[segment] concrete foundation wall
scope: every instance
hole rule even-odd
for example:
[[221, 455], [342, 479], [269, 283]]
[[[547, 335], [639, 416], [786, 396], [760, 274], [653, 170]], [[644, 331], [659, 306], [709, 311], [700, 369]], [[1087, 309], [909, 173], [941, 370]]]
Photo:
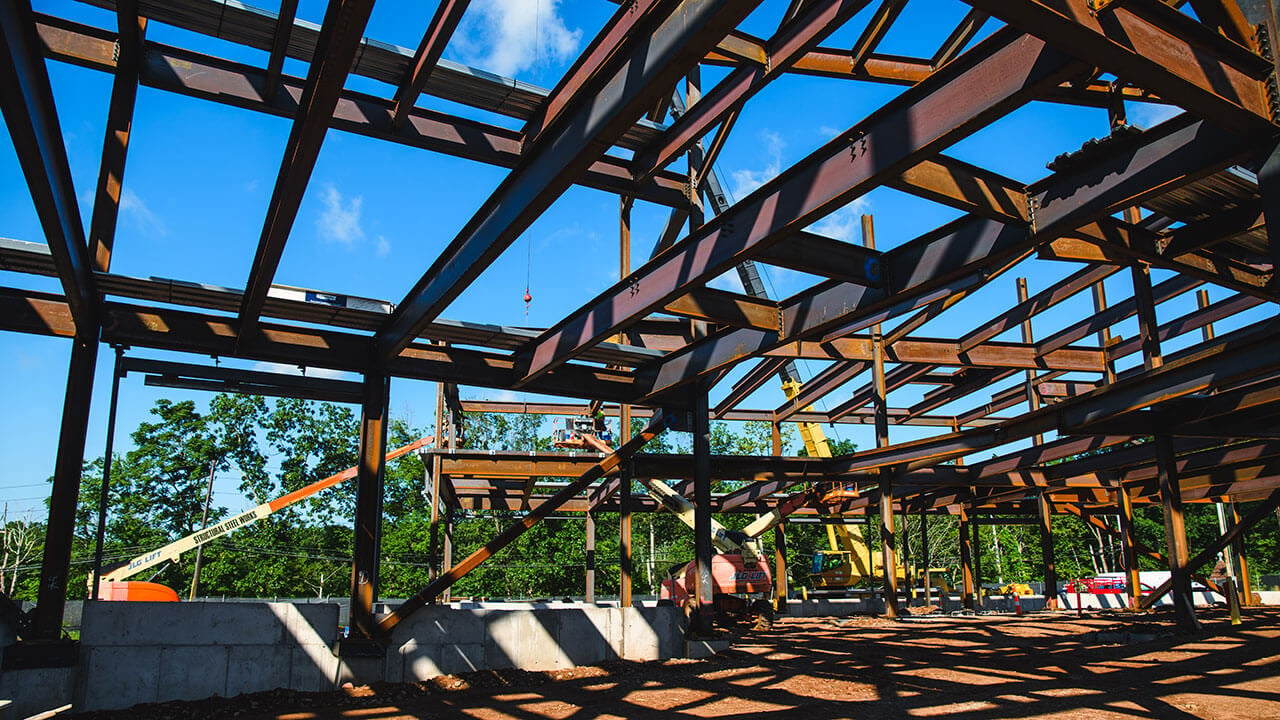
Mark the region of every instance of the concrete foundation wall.
[[81, 650], [74, 698], [76, 710], [124, 708], [141, 703], [229, 696], [280, 688], [312, 691], [333, 689], [339, 663], [332, 650], [337, 641], [337, 609], [336, 605], [275, 603], [171, 603], [87, 602], [81, 636]]
[[[681, 656], [684, 650], [681, 610], [673, 607], [624, 608], [556, 603], [540, 604], [516, 603], [482, 605], [469, 603], [460, 605], [424, 607], [395, 629], [387, 656], [378, 674], [389, 682], [414, 682], [441, 675], [484, 669], [520, 668], [530, 670], [548, 670], [595, 664], [614, 659], [655, 660]], [[353, 679], [362, 679], [357, 663], [349, 665]]]
[[561, 604], [460, 604], [425, 607], [396, 628], [384, 658], [338, 657], [338, 606], [329, 604], [90, 602], [85, 607], [78, 664], [74, 667], [3, 671], [0, 675], [0, 698], [15, 701], [9, 713], [18, 718], [72, 704], [76, 711], [120, 709], [143, 703], [223, 697], [282, 688], [309, 691], [329, 691], [345, 681], [415, 682], [444, 674], [503, 668], [546, 670], [593, 664], [614, 659], [653, 660], [682, 656], [685, 651], [682, 611], [672, 607], [626, 608]]

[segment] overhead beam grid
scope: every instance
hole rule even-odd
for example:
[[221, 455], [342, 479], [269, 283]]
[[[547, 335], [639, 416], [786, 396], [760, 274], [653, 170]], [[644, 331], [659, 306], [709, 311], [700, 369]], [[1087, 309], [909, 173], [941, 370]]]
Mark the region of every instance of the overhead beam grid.
[[[620, 2], [547, 88], [461, 64], [445, 53], [472, 4], [441, 0], [413, 24], [406, 49], [370, 37], [373, 0], [331, 0], [319, 25], [293, 0], [264, 9], [220, 0], [86, 0], [113, 14], [36, 13], [24, 0], [0, 4], [0, 107], [18, 162], [7, 184], [29, 193], [39, 227], [0, 229], [0, 330], [67, 340], [75, 348], [45, 577], [56, 585], [66, 573], [75, 485], [98, 342], [129, 349], [119, 368], [155, 386], [363, 404], [361, 531], [352, 590], [363, 642], [371, 644], [552, 512], [658, 512], [662, 504], [632, 492], [631, 481], [665, 480], [696, 505], [701, 528], [711, 512], [787, 515], [815, 522], [838, 515], [876, 517], [892, 545], [897, 512], [958, 516], [966, 533], [983, 524], [1028, 522], [1051, 538], [1052, 514], [1069, 513], [1125, 542], [1125, 556], [1167, 563], [1178, 579], [1169, 585], [1189, 625], [1187, 580], [1216, 549], [1235, 543], [1254, 515], [1205, 549], [1187, 546], [1181, 514], [1193, 503], [1258, 501], [1273, 509], [1280, 489], [1280, 370], [1276, 249], [1268, 240], [1280, 197], [1280, 90], [1274, 77], [1275, 19], [1229, 0], [1169, 4], [1158, 0], [965, 0], [926, 34], [908, 26], [910, 0], [634, 0]], [[126, 275], [125, 164], [143, 115], [176, 98], [291, 124], [263, 222], [252, 238], [219, 238], [249, 271], [243, 288], [208, 284], [202, 271], [180, 265], [173, 278]], [[503, 169], [455, 225], [433, 218], [397, 263], [406, 273], [375, 300], [324, 287], [332, 280], [275, 279], [330, 130], [409, 155], [438, 184], [457, 182], [440, 157]], [[426, 453], [436, 513], [517, 513], [512, 525], [475, 555], [432, 573], [432, 582], [396, 613], [376, 618], [381, 447], [392, 377], [440, 383], [439, 422], [453, 431]], [[855, 83], [889, 84], [886, 103], [835, 119], [833, 134], [738, 198], [727, 179], [762, 108], [789, 93], [847, 93]], [[564, 211], [615, 250], [581, 252], [552, 273], [529, 252], [530, 277], [588, 288], [520, 325], [465, 293], [497, 293], [491, 280], [534, 226]], [[458, 435], [473, 412], [649, 420], [641, 434], [575, 451], [459, 450]], [[55, 102], [50, 67], [62, 63], [112, 75], [96, 186], [75, 190], [63, 129], [74, 121]], [[765, 423], [772, 455], [710, 455], [707, 420]], [[1163, 554], [1138, 545], [1128, 524], [1138, 505], [1161, 506], [1170, 537]], [[820, 230], [819, 222], [852, 214], [874, 192], [880, 241]], [[1063, 148], [1052, 138], [1011, 134], [1014, 119], [1041, 112], [1080, 137]], [[638, 453], [665, 428], [699, 433], [696, 454]], [[974, 151], [1034, 141], [1047, 169]], [[829, 453], [815, 439], [822, 423], [856, 434], [857, 451]], [[41, 637], [58, 635], [59, 589], [44, 588]], [[1162, 120], [1145, 129], [1126, 120], [1136, 103], [1157, 105]], [[341, 378], [284, 375], [258, 363], [322, 369]], [[810, 440], [802, 458], [783, 446], [788, 423]], [[966, 534], [962, 547], [970, 582], [981, 554]], [[575, 188], [588, 188], [607, 212], [582, 211]], [[936, 222], [901, 217], [902, 209], [928, 206]], [[779, 296], [767, 280], [776, 271], [789, 277]], [[896, 56], [902, 37], [931, 37]], [[175, 221], [174, 238], [198, 235]], [[1120, 532], [1098, 517], [1119, 513]], [[82, 197], [94, 199], [86, 228]]]

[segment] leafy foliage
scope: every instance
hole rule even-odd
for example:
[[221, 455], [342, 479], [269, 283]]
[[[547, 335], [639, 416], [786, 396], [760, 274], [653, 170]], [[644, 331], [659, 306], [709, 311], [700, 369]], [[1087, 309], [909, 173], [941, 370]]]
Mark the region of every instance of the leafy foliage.
[[[261, 503], [355, 465], [358, 452], [358, 422], [351, 409], [330, 404], [217, 394], [203, 411], [194, 402], [159, 400], [132, 435], [136, 449], [113, 457], [105, 540], [107, 568], [197, 530], [210, 471], [238, 478], [238, 489], [248, 504]], [[349, 592], [355, 482], [347, 482], [213, 542], [203, 549], [200, 594], [254, 597], [344, 596]], [[576, 513], [560, 513], [534, 528], [456, 585], [453, 594], [501, 598], [548, 598], [584, 594], [586, 567], [586, 519]], [[421, 458], [410, 453], [388, 463], [384, 478], [381, 596], [403, 598], [430, 581], [432, 561], [440, 559], [448, 516], [432, 517]], [[653, 594], [669, 570], [693, 558], [693, 532], [669, 513], [638, 513], [633, 516], [633, 581], [636, 594]], [[983, 583], [1026, 582], [1042, 578], [1039, 529], [1032, 525], [983, 525], [978, 543]], [[1119, 543], [1076, 517], [1054, 517], [1053, 533], [1057, 572], [1063, 580], [1119, 569]], [[0, 582], [15, 598], [34, 599], [45, 529], [41, 522], [0, 516]], [[539, 450], [551, 447], [548, 424], [536, 416], [467, 415], [462, 446], [482, 449]], [[73, 550], [72, 597], [84, 597], [92, 559], [104, 465], [101, 458], [84, 463]], [[455, 513], [452, 522], [455, 562], [478, 548], [516, 519], [519, 512]], [[769, 423], [716, 423], [712, 427], [712, 451], [719, 454], [770, 455], [773, 447]], [[596, 593], [605, 597], [618, 591], [619, 516], [615, 513], [596, 513]], [[806, 584], [812, 553], [829, 545], [823, 525], [792, 523], [784, 530], [791, 585]], [[958, 523], [950, 516], [930, 516], [927, 525], [931, 567], [944, 569], [953, 585], [959, 581]], [[1280, 570], [1280, 521], [1269, 515], [1247, 538], [1247, 555], [1253, 577]], [[1219, 535], [1214, 507], [1190, 503], [1185, 510], [1190, 547], [1202, 548]], [[1141, 543], [1155, 551], [1165, 551], [1163, 516], [1159, 505], [1139, 506], [1134, 520]], [[898, 516], [900, 547], [918, 566], [921, 561], [921, 516]], [[194, 571], [193, 553], [160, 570], [155, 578], [186, 594]], [[426, 432], [394, 418], [388, 427], [388, 447], [402, 447]], [[666, 432], [644, 449], [649, 452], [688, 452], [689, 435]], [[727, 527], [740, 528], [752, 519], [748, 515], [728, 514], [718, 517]], [[209, 511], [210, 523], [229, 514], [216, 498]], [[716, 491], [733, 491], [742, 481], [719, 482]], [[767, 555], [773, 555], [775, 534], [763, 537]], [[836, 443], [836, 453], [853, 453], [852, 443]], [[794, 430], [783, 436], [784, 447], [795, 445]], [[635, 481], [631, 493], [643, 498], [645, 489]], [[877, 549], [877, 532], [863, 532]], [[1243, 517], [1254, 505], [1238, 508]], [[1114, 529], [1115, 518], [1102, 518]], [[1143, 567], [1157, 567], [1143, 557]]]

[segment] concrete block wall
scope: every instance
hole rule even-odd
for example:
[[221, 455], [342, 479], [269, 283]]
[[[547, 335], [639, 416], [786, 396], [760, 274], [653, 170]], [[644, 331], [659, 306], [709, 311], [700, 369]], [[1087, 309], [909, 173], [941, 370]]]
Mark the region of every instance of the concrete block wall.
[[317, 691], [333, 689], [339, 663], [332, 650], [337, 640], [337, 606], [278, 603], [183, 603], [87, 602], [81, 636], [81, 651], [74, 697], [76, 710], [125, 708], [140, 703], [237, 695], [280, 688]]
[[[488, 669], [519, 668], [529, 670], [552, 670], [594, 664], [614, 659], [653, 660], [679, 656], [684, 652], [683, 615], [677, 607], [624, 608], [553, 603], [541, 604], [469, 604], [432, 606], [421, 609], [394, 630], [381, 677], [390, 682], [416, 682], [440, 675]], [[351, 677], [359, 679], [355, 664], [351, 665]]]

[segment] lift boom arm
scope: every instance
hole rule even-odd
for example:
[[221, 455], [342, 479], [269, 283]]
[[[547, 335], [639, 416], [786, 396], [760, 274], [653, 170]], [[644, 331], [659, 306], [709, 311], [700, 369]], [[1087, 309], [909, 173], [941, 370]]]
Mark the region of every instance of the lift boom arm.
[[[182, 554], [246, 525], [256, 522], [279, 510], [316, 494], [321, 491], [355, 477], [359, 467], [352, 467], [219, 522], [157, 549], [134, 558], [129, 563], [103, 575], [104, 581], [122, 581], [142, 571], [167, 561], [175, 560]], [[388, 453], [385, 460], [392, 460], [434, 442], [434, 436], [428, 436]]]

